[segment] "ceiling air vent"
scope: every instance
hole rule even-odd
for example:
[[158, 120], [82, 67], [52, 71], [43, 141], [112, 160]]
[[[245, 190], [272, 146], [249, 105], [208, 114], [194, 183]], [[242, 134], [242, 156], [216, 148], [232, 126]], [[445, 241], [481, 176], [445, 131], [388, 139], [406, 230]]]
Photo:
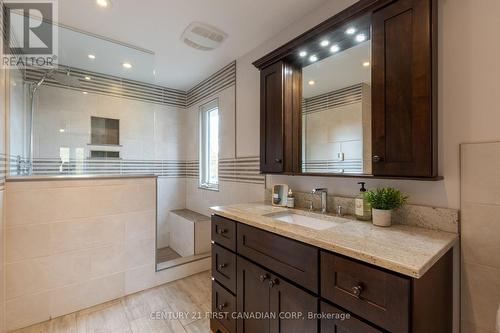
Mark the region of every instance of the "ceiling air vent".
[[186, 28], [181, 37], [184, 43], [191, 47], [196, 49], [205, 51], [212, 50], [219, 46], [227, 37], [228, 35], [224, 32], [210, 25], [199, 22], [193, 22]]

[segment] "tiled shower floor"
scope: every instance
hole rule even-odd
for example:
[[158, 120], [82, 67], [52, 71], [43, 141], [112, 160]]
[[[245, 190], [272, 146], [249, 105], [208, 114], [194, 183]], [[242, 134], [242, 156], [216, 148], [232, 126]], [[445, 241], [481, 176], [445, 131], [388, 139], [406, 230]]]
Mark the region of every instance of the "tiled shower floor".
[[[13, 332], [18, 333], [135, 333], [163, 332], [168, 333], [210, 333], [209, 321], [204, 315], [211, 310], [210, 272], [204, 272], [151, 289], [131, 295], [122, 298], [23, 329]], [[179, 318], [178, 313], [189, 312], [188, 318]], [[152, 320], [156, 317], [171, 317], [165, 320]]]
[[181, 257], [182, 256], [169, 247], [165, 247], [157, 250], [156, 260], [156, 264], [157, 264], [170, 261]]

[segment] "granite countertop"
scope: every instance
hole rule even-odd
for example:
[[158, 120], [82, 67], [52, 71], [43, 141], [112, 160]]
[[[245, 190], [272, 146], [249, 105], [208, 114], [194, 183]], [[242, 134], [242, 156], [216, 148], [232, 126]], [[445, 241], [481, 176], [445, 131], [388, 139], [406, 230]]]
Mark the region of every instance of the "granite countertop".
[[[376, 227], [370, 222], [358, 221], [351, 217], [339, 217], [301, 210], [276, 207], [261, 203], [253, 203], [211, 207], [212, 213], [261, 229], [343, 255], [415, 278], [420, 278], [445, 254], [451, 249], [458, 239], [458, 234], [454, 233], [431, 230], [418, 227], [403, 225], [394, 225], [388, 228]], [[263, 215], [288, 211], [303, 215], [341, 223], [332, 223], [332, 227], [324, 230], [317, 230], [294, 224], [283, 222]]]

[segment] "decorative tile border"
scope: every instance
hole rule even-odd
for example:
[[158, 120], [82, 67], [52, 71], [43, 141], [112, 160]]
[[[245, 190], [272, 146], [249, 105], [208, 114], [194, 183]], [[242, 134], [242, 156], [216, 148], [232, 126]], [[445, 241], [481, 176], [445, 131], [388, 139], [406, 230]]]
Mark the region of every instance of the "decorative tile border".
[[349, 87], [308, 98], [302, 99], [302, 114], [305, 115], [330, 109], [336, 108], [355, 103], [362, 102], [362, 90], [363, 84], [361, 83]]
[[360, 159], [353, 159], [351, 160], [310, 160], [302, 162], [302, 168], [303, 172], [318, 173], [330, 173], [353, 174], [363, 174], [363, 161]]
[[187, 91], [187, 107], [189, 107], [204, 99], [225, 89], [231, 86], [236, 84], [236, 61], [234, 61], [215, 73], [192, 88]]
[[[236, 84], [236, 60], [229, 64], [195, 86], [187, 91], [179, 90], [122, 78], [98, 73], [76, 68], [60, 65], [57, 71], [62, 74], [70, 73], [73, 76], [79, 78], [81, 86], [77, 88], [64, 85], [53, 79], [47, 78], [44, 85], [80, 91], [85, 91], [115, 97], [137, 100], [157, 104], [186, 108], [191, 106], [205, 98], [219, 92], [228, 87]], [[24, 71], [24, 81], [33, 82], [39, 81], [47, 71], [37, 68], [29, 68]], [[92, 80], [86, 80], [85, 77], [90, 77]]]
[[[160, 177], [179, 178], [193, 178], [197, 179], [199, 174], [199, 165], [198, 160], [190, 160], [186, 161], [178, 160], [125, 160], [127, 159], [107, 160], [92, 159], [78, 160], [73, 159], [66, 163], [62, 163], [60, 159], [54, 158], [38, 158], [34, 160], [33, 171], [33, 176], [48, 175], [73, 175], [77, 174], [124, 175], [130, 174], [139, 175], [153, 174]], [[244, 157], [246, 158], [226, 159], [219, 160], [219, 177], [220, 181], [258, 184], [265, 184], [265, 176], [260, 173], [258, 157]], [[23, 175], [19, 162], [23, 163], [27, 163], [29, 159], [20, 159], [16, 156], [11, 156], [7, 162], [10, 175]]]
[[[166, 105], [184, 108], [186, 107], [186, 92], [178, 90], [126, 79], [79, 69], [63, 66], [59, 66], [57, 71], [62, 74], [69, 72], [72, 76], [79, 78], [81, 86], [80, 88], [69, 87], [49, 78], [43, 83], [45, 85], [74, 90], [90, 92], [110, 96], [143, 101], [156, 104]], [[24, 71], [25, 75], [25, 81], [35, 82], [40, 80], [46, 71], [35, 68], [29, 68]], [[86, 80], [87, 75], [92, 80]]]
[[[445, 208], [440, 208], [410, 204], [394, 212], [393, 219], [394, 223], [420, 227], [428, 229], [455, 233], [459, 233], [459, 211], [455, 209]], [[354, 215], [354, 198], [348, 197], [343, 197], [332, 195], [328, 195], [327, 204], [329, 212], [335, 213], [338, 205], [342, 206], [344, 214], [349, 215]], [[309, 209], [310, 203], [312, 199], [315, 210], [320, 206], [320, 199], [318, 195], [311, 195], [311, 193], [299, 192], [294, 192], [296, 208]], [[268, 203], [271, 199], [271, 190], [266, 189], [265, 198]]]

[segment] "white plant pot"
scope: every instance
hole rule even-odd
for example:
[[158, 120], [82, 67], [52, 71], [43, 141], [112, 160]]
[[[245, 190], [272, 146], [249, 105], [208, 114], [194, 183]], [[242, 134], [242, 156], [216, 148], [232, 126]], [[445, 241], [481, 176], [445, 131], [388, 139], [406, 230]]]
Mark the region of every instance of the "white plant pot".
[[391, 225], [392, 210], [385, 210], [372, 208], [372, 213], [373, 223], [375, 226], [386, 227], [390, 227]]

